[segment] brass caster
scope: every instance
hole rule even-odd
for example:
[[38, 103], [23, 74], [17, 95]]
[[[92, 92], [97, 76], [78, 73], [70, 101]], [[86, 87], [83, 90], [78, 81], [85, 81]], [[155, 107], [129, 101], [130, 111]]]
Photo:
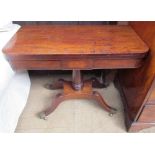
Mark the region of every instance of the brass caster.
[[47, 120], [48, 117], [46, 116], [44, 112], [41, 112], [39, 115], [40, 119]]
[[115, 113], [116, 115], [117, 109], [113, 108], [112, 108], [111, 113], [110, 111], [109, 115], [111, 118]]
[[109, 113], [109, 116], [112, 117], [113, 115], [113, 113]]

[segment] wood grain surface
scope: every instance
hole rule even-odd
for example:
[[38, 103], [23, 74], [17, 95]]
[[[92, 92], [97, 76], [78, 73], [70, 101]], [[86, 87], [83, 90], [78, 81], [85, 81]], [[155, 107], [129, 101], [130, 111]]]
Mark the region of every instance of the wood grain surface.
[[[135, 31], [149, 47], [150, 51], [145, 61], [144, 60], [144, 65], [137, 69], [120, 70], [119, 73], [119, 77], [125, 101], [124, 103], [126, 118], [126, 122], [128, 130], [136, 131], [145, 127], [150, 126], [148, 127], [155, 125], [154, 123], [155, 117], [154, 113], [155, 113], [154, 97], [155, 85], [155, 22], [129, 22], [129, 23]], [[141, 122], [146, 122], [147, 119], [147, 124], [139, 124], [139, 120]], [[149, 105], [151, 106], [146, 106]]]
[[141, 58], [144, 57], [148, 50], [147, 46], [139, 37], [133, 29], [129, 26], [123, 25], [125, 26], [107, 25], [40, 25], [38, 26], [33, 25], [29, 26], [23, 26], [13, 37], [3, 49], [4, 53], [8, 59], [33, 59], [37, 58], [44, 59], [52, 59], [56, 57], [61, 57], [61, 56], [69, 57], [84, 57], [97, 55], [100, 57], [112, 58], [114, 56], [115, 58], [120, 57], [137, 57]]

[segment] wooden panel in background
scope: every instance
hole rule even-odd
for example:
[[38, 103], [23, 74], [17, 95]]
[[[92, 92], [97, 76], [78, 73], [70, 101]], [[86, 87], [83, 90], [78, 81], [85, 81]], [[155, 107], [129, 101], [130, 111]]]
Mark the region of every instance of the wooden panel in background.
[[147, 102], [149, 103], [147, 104], [155, 104], [155, 88], [153, 88], [150, 96]]
[[139, 117], [138, 122], [149, 123], [155, 123], [155, 105], [148, 105], [144, 106], [144, 107]]
[[[148, 99], [152, 91], [153, 87], [154, 87], [153, 82], [155, 78], [155, 22], [129, 22], [129, 23], [135, 31], [142, 39], [142, 40], [146, 42], [150, 49], [149, 55], [145, 61], [144, 65], [140, 68], [139, 69], [125, 70], [121, 70], [119, 73], [119, 78], [125, 102], [124, 103], [126, 115], [126, 120], [128, 129], [132, 131], [132, 123], [136, 121], [138, 121], [139, 116], [144, 105], [147, 104]], [[136, 128], [139, 128], [137, 123]], [[134, 130], [136, 130], [135, 125], [134, 126]], [[144, 125], [140, 125], [142, 129], [142, 127]], [[141, 121], [142, 119], [144, 117], [141, 117]]]

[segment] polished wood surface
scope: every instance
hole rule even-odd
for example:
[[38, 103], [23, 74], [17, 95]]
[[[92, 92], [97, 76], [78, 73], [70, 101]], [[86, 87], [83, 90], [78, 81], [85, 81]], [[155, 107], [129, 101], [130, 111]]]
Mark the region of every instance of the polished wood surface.
[[138, 36], [133, 29], [129, 26], [104, 25], [103, 26], [87, 25], [59, 25], [55, 26], [41, 25], [39, 26], [23, 26], [10, 41], [3, 50], [6, 55], [9, 59], [18, 59], [16, 58], [24, 59], [28, 58], [28, 60], [37, 58], [37, 59], [52, 59], [60, 57], [66, 58], [71, 57], [85, 57], [90, 56], [108, 57], [112, 58], [114, 55], [114, 58], [121, 57], [143, 57], [149, 49], [146, 45]]
[[148, 51], [148, 46], [144, 43], [130, 26], [103, 25], [102, 26], [94, 25], [61, 25], [53, 26], [41, 25], [39, 26], [23, 26], [8, 43], [3, 49], [5, 55], [9, 61], [11, 65], [14, 70], [21, 70], [25, 69], [30, 70], [35, 70], [39, 69], [46, 70], [50, 69], [55, 70], [61, 69], [59, 70], [90, 69], [102, 69], [131, 68], [136, 68], [141, 66], [143, 62], [143, 58], [147, 55]]
[[152, 91], [149, 98], [148, 99], [148, 103], [151, 104], [155, 104], [155, 86], [152, 90]]
[[[153, 125], [151, 121], [155, 119], [155, 115], [151, 114], [149, 116], [149, 111], [151, 112], [150, 113], [155, 113], [153, 106], [151, 110], [146, 110], [144, 109], [148, 107], [144, 105], [150, 104], [149, 101], [149, 97], [154, 95], [153, 91], [155, 86], [154, 78], [155, 80], [155, 22], [130, 22], [129, 24], [142, 39], [142, 40], [146, 42], [150, 49], [149, 55], [148, 56], [145, 61], [143, 66], [138, 69], [134, 69], [130, 70], [131, 69], [125, 70], [121, 70], [119, 73], [119, 78], [123, 94], [125, 111], [126, 117], [126, 122], [128, 130], [135, 131], [137, 131], [137, 129], [141, 129], [145, 127], [150, 126], [149, 127]], [[151, 117], [149, 122], [144, 122], [149, 119], [145, 117], [147, 117]], [[139, 124], [143, 121], [143, 125]], [[150, 123], [149, 125], [145, 123]], [[135, 126], [135, 122], [137, 123]]]
[[138, 119], [138, 122], [149, 123], [155, 123], [155, 105], [145, 105], [143, 108], [141, 113]]

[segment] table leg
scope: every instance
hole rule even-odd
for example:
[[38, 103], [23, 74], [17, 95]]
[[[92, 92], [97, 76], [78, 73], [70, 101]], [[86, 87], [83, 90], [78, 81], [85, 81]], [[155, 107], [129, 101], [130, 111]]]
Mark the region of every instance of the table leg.
[[47, 116], [53, 112], [57, 107], [60, 103], [66, 100], [73, 99], [89, 99], [97, 101], [103, 108], [105, 110], [110, 113], [110, 115], [114, 114], [116, 111], [116, 109], [111, 107], [106, 103], [102, 97], [97, 91], [93, 91], [92, 85], [93, 81], [93, 79], [91, 80], [83, 81], [82, 77], [81, 72], [80, 70], [73, 70], [72, 75], [72, 81], [66, 81], [62, 79], [61, 81], [63, 85], [63, 92], [62, 94], [58, 94], [53, 101], [50, 107], [43, 112], [40, 116], [41, 118], [46, 119], [46, 115]]

